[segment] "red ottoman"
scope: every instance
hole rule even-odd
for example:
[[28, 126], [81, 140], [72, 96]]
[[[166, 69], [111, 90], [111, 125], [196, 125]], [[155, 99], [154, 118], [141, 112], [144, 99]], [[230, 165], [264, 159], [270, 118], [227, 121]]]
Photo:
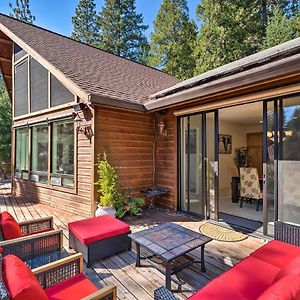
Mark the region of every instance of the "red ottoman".
[[131, 240], [127, 235], [131, 233], [129, 225], [117, 219], [110, 215], [101, 216], [77, 221], [68, 224], [69, 230], [69, 246], [78, 252], [82, 253], [88, 267], [96, 261], [105, 257], [110, 256], [122, 251], [131, 251]]

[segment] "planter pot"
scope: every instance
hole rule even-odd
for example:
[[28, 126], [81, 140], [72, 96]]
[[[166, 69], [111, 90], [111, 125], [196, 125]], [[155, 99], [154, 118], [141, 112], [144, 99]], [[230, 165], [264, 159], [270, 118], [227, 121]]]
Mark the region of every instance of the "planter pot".
[[115, 216], [116, 212], [115, 208], [110, 206], [102, 206], [98, 205], [97, 207], [98, 207], [95, 213], [96, 218], [98, 216], [110, 214], [109, 215]]

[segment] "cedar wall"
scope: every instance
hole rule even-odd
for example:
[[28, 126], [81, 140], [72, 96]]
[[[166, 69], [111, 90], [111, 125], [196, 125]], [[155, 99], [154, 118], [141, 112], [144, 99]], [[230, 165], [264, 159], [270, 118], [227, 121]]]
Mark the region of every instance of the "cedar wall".
[[[75, 162], [75, 177], [76, 181], [75, 188], [71, 189], [56, 187], [40, 183], [36, 183], [19, 179], [13, 179], [13, 191], [17, 197], [20, 197], [25, 200], [36, 201], [48, 205], [48, 206], [71, 212], [86, 217], [91, 216], [92, 190], [93, 163], [92, 150], [92, 144], [83, 133], [77, 133], [77, 149], [74, 154], [77, 158]], [[30, 122], [50, 118], [57, 117], [61, 115], [65, 115], [74, 111], [73, 109], [67, 109], [62, 111], [46, 115], [42, 117], [30, 118], [26, 119], [26, 122]], [[83, 121], [82, 124], [93, 123], [92, 116], [87, 116], [88, 121]], [[13, 122], [16, 125], [24, 123], [24, 120], [23, 120]]]
[[[105, 150], [109, 153], [109, 159], [112, 165], [116, 168], [122, 188], [129, 188], [136, 192], [143, 188], [153, 187], [153, 154], [154, 132], [153, 122], [154, 114], [97, 106], [95, 110], [95, 158]], [[157, 145], [155, 153], [156, 157], [156, 184], [170, 189], [169, 195], [160, 199], [158, 204], [163, 207], [175, 210], [177, 206], [176, 185], [177, 168], [176, 161], [176, 120], [173, 114], [169, 113], [163, 116], [157, 115], [157, 122], [163, 119], [166, 123], [168, 133], [167, 137], [157, 137]], [[94, 200], [97, 201], [97, 192]]]

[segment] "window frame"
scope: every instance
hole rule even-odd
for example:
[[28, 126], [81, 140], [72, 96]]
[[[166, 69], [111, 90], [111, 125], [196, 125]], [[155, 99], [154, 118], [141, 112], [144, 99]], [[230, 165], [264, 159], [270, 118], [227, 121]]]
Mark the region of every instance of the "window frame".
[[[12, 73], [13, 81], [13, 106], [12, 104], [13, 112], [13, 120], [16, 121], [24, 119], [42, 114], [58, 111], [64, 108], [72, 107], [74, 104], [78, 103], [78, 98], [76, 94], [69, 89], [66, 85], [62, 83], [62, 80], [57, 77], [42, 64], [36, 59], [29, 54], [27, 53], [21, 57], [16, 60], [13, 54], [13, 75]], [[48, 99], [47, 108], [38, 111], [32, 112], [31, 109], [31, 59], [35, 59], [37, 63], [41, 64], [48, 72], [48, 84], [47, 89]], [[16, 116], [15, 113], [15, 96], [14, 98], [15, 90], [15, 86], [14, 82], [15, 78], [15, 67], [19, 64], [23, 62], [23, 60], [27, 60], [28, 70], [28, 76], [27, 80], [28, 84], [28, 108], [27, 113], [22, 115]], [[51, 106], [51, 75], [55, 77], [74, 97], [73, 101], [55, 106]]]
[[[16, 158], [17, 140], [17, 130], [24, 128], [27, 128], [23, 125], [14, 127], [14, 137], [15, 149], [14, 153], [13, 168], [14, 172], [13, 175], [13, 179], [17, 181], [24, 180], [33, 184], [36, 186], [59, 191], [70, 194], [77, 195], [77, 146], [78, 138], [75, 123], [69, 118], [66, 117], [54, 119], [48, 122], [48, 171], [47, 169], [48, 178], [47, 183], [32, 181], [31, 176], [32, 172], [31, 167], [32, 153], [31, 149], [32, 145], [32, 128], [35, 126], [39, 126], [45, 124], [45, 121], [43, 121], [29, 125], [27, 125], [29, 131], [28, 160], [28, 179], [19, 178], [15, 176], [16, 166], [16, 162], [17, 156]], [[52, 159], [52, 123], [58, 122], [69, 121], [74, 124], [74, 136], [73, 134], [74, 142], [74, 158], [73, 156], [74, 164], [74, 175], [71, 175], [73, 178], [73, 186], [69, 187], [56, 185], [51, 185]], [[70, 176], [65, 174], [61, 174], [65, 177]]]

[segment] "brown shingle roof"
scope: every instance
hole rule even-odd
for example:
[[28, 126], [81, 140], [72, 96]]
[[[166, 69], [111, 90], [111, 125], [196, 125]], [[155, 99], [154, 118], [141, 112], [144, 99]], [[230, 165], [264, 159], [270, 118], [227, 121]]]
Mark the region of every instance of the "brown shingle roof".
[[176, 78], [160, 71], [131, 61], [106, 52], [100, 49], [78, 42], [66, 37], [33, 25], [28, 24], [2, 14], [0, 14], [0, 23], [9, 31], [20, 39], [49, 63], [61, 72], [87, 95], [93, 95], [111, 98], [136, 104], [141, 104], [152, 94], [166, 88], [167, 88], [179, 82]]

